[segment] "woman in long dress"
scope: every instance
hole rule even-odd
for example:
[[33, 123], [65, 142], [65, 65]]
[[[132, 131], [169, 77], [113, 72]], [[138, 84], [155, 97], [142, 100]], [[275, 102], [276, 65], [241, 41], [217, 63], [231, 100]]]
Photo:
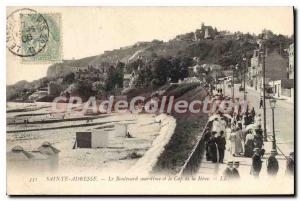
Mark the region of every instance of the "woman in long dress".
[[250, 131], [246, 136], [245, 145], [245, 149], [244, 156], [247, 157], [252, 157], [253, 155], [253, 151], [255, 146], [254, 143], [254, 137], [252, 133]]
[[231, 131], [230, 136], [229, 134], [228, 138], [230, 142], [230, 155], [234, 155], [235, 149], [235, 143], [236, 133], [234, 132], [234, 128], [232, 128]]
[[231, 134], [229, 139], [231, 143], [231, 149], [230, 151], [231, 155], [235, 156], [240, 155], [243, 151], [241, 137], [237, 131], [237, 129], [233, 129], [232, 133]]
[[236, 133], [237, 133], [236, 136], [236, 142], [235, 140], [236, 146], [236, 154], [240, 155], [241, 154], [242, 154], [244, 149], [243, 148], [242, 142], [243, 140], [243, 134], [241, 128], [238, 127]]

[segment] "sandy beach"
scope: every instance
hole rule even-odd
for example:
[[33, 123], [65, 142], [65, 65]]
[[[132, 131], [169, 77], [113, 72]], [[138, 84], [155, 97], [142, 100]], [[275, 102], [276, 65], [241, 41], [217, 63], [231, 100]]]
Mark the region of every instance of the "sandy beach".
[[[67, 172], [76, 172], [83, 173], [87, 171], [96, 172], [100, 174], [106, 172], [121, 173], [135, 166], [144, 167], [144, 172], [150, 171], [160, 153], [168, 142], [175, 128], [176, 122], [171, 116], [163, 115], [146, 114], [116, 113], [87, 116], [85, 115], [81, 116], [63, 113], [59, 114], [52, 114], [50, 104], [48, 103], [7, 103], [7, 153], [15, 146], [21, 146], [27, 151], [35, 151], [43, 142], [48, 141], [53, 146], [59, 150], [58, 167], [56, 171]], [[107, 148], [74, 148], [74, 144], [76, 139], [76, 132], [83, 132], [81, 131], [100, 132], [107, 132], [109, 137]], [[127, 129], [132, 138], [125, 137], [125, 125], [129, 125]], [[24, 123], [25, 118], [29, 123]], [[146, 153], [151, 149], [151, 153]], [[147, 158], [144, 158], [145, 154]]]

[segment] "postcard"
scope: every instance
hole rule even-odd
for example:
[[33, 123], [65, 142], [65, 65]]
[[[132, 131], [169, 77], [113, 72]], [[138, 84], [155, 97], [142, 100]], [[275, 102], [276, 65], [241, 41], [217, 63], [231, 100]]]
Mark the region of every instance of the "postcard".
[[295, 177], [295, 152], [295, 104], [294, 7], [49, 7], [6, 7], [6, 78], [6, 123], [7, 195], [295, 195]]

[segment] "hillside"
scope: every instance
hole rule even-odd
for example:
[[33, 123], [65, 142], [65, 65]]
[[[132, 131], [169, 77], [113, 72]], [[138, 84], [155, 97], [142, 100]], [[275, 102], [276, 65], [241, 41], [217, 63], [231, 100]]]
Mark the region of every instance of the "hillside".
[[[46, 78], [42, 78], [36, 81], [19, 86], [18, 84], [7, 87], [7, 100], [14, 101], [26, 101], [32, 93], [39, 91], [39, 88], [47, 86], [48, 82], [53, 81], [60, 85], [62, 93], [71, 85], [75, 86], [78, 94], [84, 97], [91, 95], [105, 96], [113, 93], [113, 89], [119, 88], [123, 88], [123, 74], [136, 71], [137, 75], [133, 88], [150, 88], [155, 89], [167, 83], [169, 79], [174, 83], [189, 76], [189, 67], [198, 64], [218, 64], [223, 68], [220, 70], [227, 70], [230, 65], [242, 64], [242, 58], [246, 56], [249, 62], [253, 52], [258, 46], [257, 42], [262, 36], [252, 35], [248, 33], [244, 34], [239, 32], [233, 33], [225, 31], [219, 31], [215, 28], [202, 24], [201, 28], [193, 32], [179, 35], [169, 41], [165, 42], [156, 39], [150, 42], [138, 42], [133, 45], [113, 50], [107, 51], [100, 55], [93, 56], [79, 59], [67, 60], [49, 66]], [[266, 45], [269, 50], [278, 50], [283, 53], [287, 53], [285, 50], [294, 39], [280, 35], [276, 35], [269, 31], [263, 31], [268, 34]]]

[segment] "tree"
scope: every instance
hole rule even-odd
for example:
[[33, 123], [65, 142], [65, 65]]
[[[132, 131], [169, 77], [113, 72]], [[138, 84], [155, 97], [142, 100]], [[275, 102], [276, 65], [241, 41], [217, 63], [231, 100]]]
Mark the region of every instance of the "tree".
[[155, 59], [154, 59], [151, 64], [152, 68], [152, 72], [154, 79], [157, 79], [157, 83], [155, 83], [159, 86], [161, 86], [165, 84], [170, 74], [170, 61], [163, 57], [159, 57]]
[[63, 82], [69, 84], [73, 83], [75, 79], [75, 74], [74, 73], [70, 73], [66, 75], [65, 75], [63, 79]]

